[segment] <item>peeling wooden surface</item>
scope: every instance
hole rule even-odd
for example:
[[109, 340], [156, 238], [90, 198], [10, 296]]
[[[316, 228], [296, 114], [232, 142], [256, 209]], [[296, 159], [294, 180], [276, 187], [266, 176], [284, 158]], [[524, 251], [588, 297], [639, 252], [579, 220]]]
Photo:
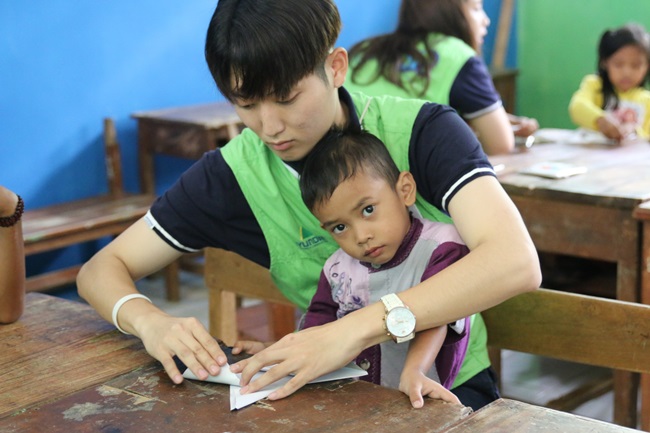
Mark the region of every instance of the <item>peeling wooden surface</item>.
[[528, 404], [512, 400], [500, 399], [478, 411], [456, 426], [449, 429], [447, 433], [555, 433], [578, 432], [601, 433], [616, 433], [635, 432], [635, 430], [600, 421]]
[[0, 419], [15, 412], [86, 388], [153, 362], [137, 338], [120, 334], [112, 325], [101, 319], [95, 311], [87, 305], [37, 293], [28, 293], [26, 299], [26, 311], [18, 322], [0, 327]]
[[329, 432], [361, 433], [370, 432], [443, 432], [467, 416], [471, 410], [462, 406], [427, 400], [424, 408], [417, 410], [411, 408], [408, 399], [401, 392], [376, 386], [366, 382], [349, 380], [309, 385], [290, 397], [279, 401], [262, 401], [238, 411], [229, 411], [229, 386], [197, 381], [186, 381], [181, 385], [174, 385], [158, 366], [151, 366], [122, 376], [66, 397], [60, 400], [0, 421], [0, 429], [3, 433], [41, 432], [45, 424], [48, 432], [89, 431], [134, 432], [211, 432]]

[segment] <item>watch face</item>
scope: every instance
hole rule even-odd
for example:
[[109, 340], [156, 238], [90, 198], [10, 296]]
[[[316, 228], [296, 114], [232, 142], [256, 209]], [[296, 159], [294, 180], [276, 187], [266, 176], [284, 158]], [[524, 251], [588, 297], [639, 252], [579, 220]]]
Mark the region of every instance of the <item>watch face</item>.
[[409, 335], [415, 330], [415, 317], [409, 309], [405, 307], [396, 307], [389, 311], [386, 317], [386, 328], [394, 337], [401, 338]]

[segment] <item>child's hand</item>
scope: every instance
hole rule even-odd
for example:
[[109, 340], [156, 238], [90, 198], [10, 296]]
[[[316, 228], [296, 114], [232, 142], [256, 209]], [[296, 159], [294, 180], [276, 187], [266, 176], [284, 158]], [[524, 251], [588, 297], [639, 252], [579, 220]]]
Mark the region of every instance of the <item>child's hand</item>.
[[410, 369], [402, 372], [400, 380], [399, 389], [408, 396], [414, 408], [420, 408], [424, 406], [423, 396], [439, 399], [449, 403], [461, 404], [458, 398], [450, 391], [445, 388], [439, 383], [434, 381], [418, 370]]
[[619, 122], [614, 116], [608, 114], [597, 119], [596, 123], [599, 130], [602, 133], [608, 138], [613, 139], [619, 141], [623, 139], [627, 134], [629, 132], [627, 127]]
[[267, 343], [255, 341], [240, 340], [242, 341], [238, 341], [233, 345], [232, 352], [235, 355], [242, 353], [242, 352], [250, 354], [255, 354], [261, 351], [272, 344], [272, 342], [267, 342]]

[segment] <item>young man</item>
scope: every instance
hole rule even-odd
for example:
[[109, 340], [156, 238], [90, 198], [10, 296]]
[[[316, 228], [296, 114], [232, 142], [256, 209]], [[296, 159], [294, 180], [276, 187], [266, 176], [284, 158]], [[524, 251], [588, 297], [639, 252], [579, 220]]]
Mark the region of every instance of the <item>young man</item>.
[[[150, 213], [98, 253], [84, 266], [78, 277], [79, 292], [105, 318], [142, 339], [149, 353], [161, 362], [174, 383], [183, 380], [171, 357], [177, 355], [200, 379], [217, 373], [227, 360], [214, 340], [195, 318], [171, 318], [138, 294], [133, 281], [160, 269], [184, 253], [211, 246], [232, 250], [269, 268], [281, 291], [300, 308], [305, 309], [314, 293], [323, 263], [337, 247], [301, 201], [297, 178], [303, 159], [330, 127], [365, 128], [379, 137], [387, 146], [400, 170], [411, 170], [420, 190], [416, 204], [426, 218], [444, 220], [448, 212], [471, 253], [421, 284], [399, 294], [417, 318], [416, 331], [443, 325], [490, 307], [514, 295], [537, 288], [541, 278], [535, 250], [517, 210], [498, 183], [472, 132], [450, 108], [422, 102], [348, 94], [342, 87], [348, 67], [347, 51], [334, 47], [341, 26], [338, 12], [331, 0], [220, 0], [210, 23], [206, 40], [206, 59], [219, 90], [233, 103], [247, 129], [223, 148], [207, 154], [152, 206]], [[374, 303], [332, 323], [290, 335], [247, 360], [231, 366], [233, 371], [242, 373], [243, 392], [252, 392], [293, 372], [295, 377], [269, 397], [273, 399], [285, 397], [316, 377], [343, 366], [364, 349], [390, 339], [381, 325], [386, 311], [382, 303]], [[484, 334], [478, 333], [468, 352], [465, 369], [467, 396], [458, 396], [465, 405], [475, 398], [484, 405], [486, 392], [474, 382], [489, 382]], [[254, 382], [248, 382], [264, 365], [278, 364]], [[301, 242], [300, 233], [311, 232], [315, 242]], [[363, 126], [358, 118], [365, 111]]]

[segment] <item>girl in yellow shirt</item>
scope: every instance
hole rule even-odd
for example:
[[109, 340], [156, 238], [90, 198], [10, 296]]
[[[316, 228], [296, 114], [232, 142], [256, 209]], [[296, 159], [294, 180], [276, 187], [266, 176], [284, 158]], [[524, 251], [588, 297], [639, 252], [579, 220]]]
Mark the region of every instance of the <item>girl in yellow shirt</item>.
[[573, 122], [582, 127], [602, 132], [608, 138], [620, 141], [624, 139], [639, 137], [646, 139], [650, 138], [650, 92], [646, 87], [650, 81], [650, 34], [639, 24], [627, 24], [617, 29], [605, 31], [601, 37], [598, 50], [598, 75], [592, 74], [586, 76], [572, 98], [569, 105], [569, 113]]

